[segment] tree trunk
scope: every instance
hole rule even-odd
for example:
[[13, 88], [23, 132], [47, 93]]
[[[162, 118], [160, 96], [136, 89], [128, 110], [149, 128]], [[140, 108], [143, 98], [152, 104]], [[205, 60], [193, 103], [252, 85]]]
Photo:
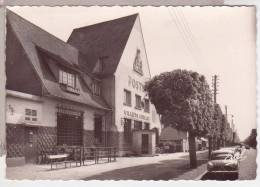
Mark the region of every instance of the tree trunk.
[[211, 155], [212, 149], [212, 137], [208, 137], [208, 141], [209, 147], [208, 154], [209, 160]]
[[195, 135], [193, 133], [189, 133], [189, 139], [188, 137], [189, 144], [189, 148], [190, 164], [190, 168], [196, 168], [197, 166], [196, 150], [196, 148]]
[[212, 149], [213, 151], [216, 150], [216, 137], [214, 135], [212, 138]]
[[220, 149], [221, 143], [221, 138], [219, 136], [217, 139], [217, 149]]

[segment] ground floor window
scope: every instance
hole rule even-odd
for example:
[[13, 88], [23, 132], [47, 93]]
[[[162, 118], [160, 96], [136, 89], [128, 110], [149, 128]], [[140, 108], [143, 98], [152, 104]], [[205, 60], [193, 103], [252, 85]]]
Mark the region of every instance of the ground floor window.
[[135, 119], [134, 124], [134, 129], [137, 130], [142, 130], [142, 122], [140, 121], [136, 121]]
[[83, 120], [82, 115], [73, 115], [68, 113], [64, 113], [58, 112], [57, 115], [57, 144], [60, 145], [82, 145], [83, 139]]
[[149, 130], [150, 128], [150, 124], [148, 123], [144, 123], [144, 130]]

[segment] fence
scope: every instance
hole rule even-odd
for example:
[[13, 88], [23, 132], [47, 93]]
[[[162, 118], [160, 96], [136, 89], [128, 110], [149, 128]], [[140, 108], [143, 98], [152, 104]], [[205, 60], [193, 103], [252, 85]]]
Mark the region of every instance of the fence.
[[[56, 164], [56, 168], [58, 163], [65, 163], [65, 165], [69, 162], [75, 162], [76, 166], [80, 166], [87, 165], [89, 161], [90, 162], [94, 162], [94, 164], [98, 164], [101, 160], [105, 160], [108, 162], [116, 161], [116, 156], [117, 158], [118, 153], [117, 149], [114, 147], [95, 147], [73, 146], [56, 146], [50, 150], [41, 152], [38, 158], [38, 163], [41, 164], [46, 164], [51, 163], [51, 167], [52, 169], [52, 164]], [[65, 154], [68, 156], [64, 157], [64, 155]]]

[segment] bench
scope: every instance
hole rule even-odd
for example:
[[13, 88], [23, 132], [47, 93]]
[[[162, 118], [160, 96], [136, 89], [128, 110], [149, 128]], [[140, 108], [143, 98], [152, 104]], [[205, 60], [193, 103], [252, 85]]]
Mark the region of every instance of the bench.
[[51, 165], [51, 169], [53, 169], [52, 165], [53, 166], [54, 163], [56, 166], [56, 170], [58, 165], [59, 164], [65, 164], [65, 168], [67, 167], [67, 163], [69, 163], [70, 164], [70, 168], [71, 166], [71, 161], [69, 161], [65, 160], [69, 157], [69, 154], [58, 154], [54, 155], [47, 155], [47, 159], [50, 160]]

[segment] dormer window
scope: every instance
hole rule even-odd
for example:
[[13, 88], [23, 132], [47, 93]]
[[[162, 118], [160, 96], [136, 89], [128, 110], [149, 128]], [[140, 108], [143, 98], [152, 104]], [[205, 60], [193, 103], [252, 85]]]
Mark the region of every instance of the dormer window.
[[107, 56], [102, 56], [100, 57], [99, 57], [96, 63], [92, 73], [98, 74], [102, 74], [104, 72], [105, 68], [105, 62], [104, 64], [105, 60], [109, 57]]
[[101, 88], [100, 83], [96, 82], [98, 81], [93, 81], [92, 84], [92, 93], [95, 95], [100, 96], [101, 94]]
[[76, 74], [71, 73], [61, 70], [59, 70], [59, 80], [60, 86], [64, 91], [79, 95], [80, 94], [80, 90], [77, 88], [76, 83]]
[[59, 83], [62, 84], [66, 85], [70, 87], [75, 88], [76, 86], [76, 75], [71, 73], [66, 72], [62, 70], [60, 70], [59, 73]]

